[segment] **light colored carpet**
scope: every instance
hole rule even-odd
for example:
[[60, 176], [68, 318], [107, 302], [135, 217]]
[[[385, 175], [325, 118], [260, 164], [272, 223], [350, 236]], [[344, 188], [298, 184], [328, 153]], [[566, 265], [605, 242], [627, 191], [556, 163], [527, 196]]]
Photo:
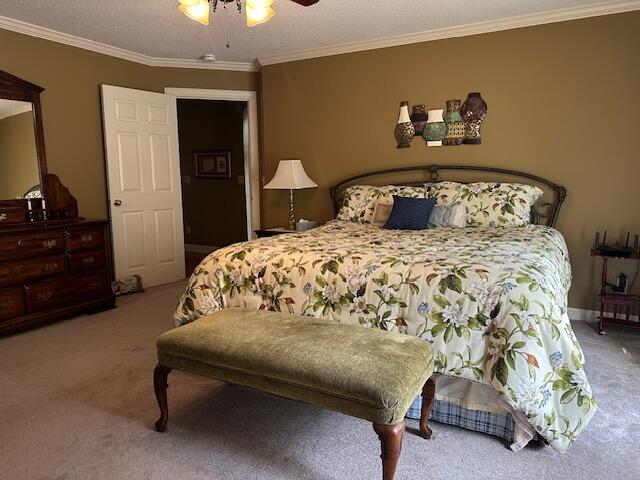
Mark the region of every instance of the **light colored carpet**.
[[[3, 480], [42, 479], [189, 479], [300, 479], [380, 479], [379, 444], [370, 424], [364, 421], [238, 387], [227, 387], [214, 381], [175, 372], [171, 374], [169, 392], [170, 415], [167, 433], [160, 434], [151, 429], [158, 413], [152, 386], [156, 336], [170, 328], [170, 318], [184, 283], [150, 289], [142, 294], [121, 298], [116, 309], [92, 316], [82, 316], [0, 340], [0, 476]], [[587, 372], [600, 401], [600, 410], [569, 453], [561, 456], [548, 447], [513, 453], [498, 439], [434, 422], [435, 438], [428, 442], [411, 433], [418, 427], [416, 420], [409, 420], [396, 479], [545, 479], [549, 478], [614, 479], [640, 479], [640, 334], [628, 330], [611, 328], [606, 337], [599, 337], [591, 324], [577, 322], [574, 326], [588, 359]]]

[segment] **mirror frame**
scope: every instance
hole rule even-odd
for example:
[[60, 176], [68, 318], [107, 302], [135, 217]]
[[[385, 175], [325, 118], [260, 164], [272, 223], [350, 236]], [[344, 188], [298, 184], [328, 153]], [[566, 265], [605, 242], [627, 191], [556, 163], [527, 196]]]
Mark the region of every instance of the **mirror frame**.
[[[34, 135], [35, 139], [41, 191], [43, 198], [46, 199], [45, 184], [44, 180], [47, 173], [47, 166], [41, 108], [40, 94], [45, 89], [1, 70], [0, 71], [0, 98], [28, 102], [32, 103], [32, 108], [34, 124]], [[25, 200], [19, 199], [0, 199], [0, 205], [9, 206], [22, 206]]]

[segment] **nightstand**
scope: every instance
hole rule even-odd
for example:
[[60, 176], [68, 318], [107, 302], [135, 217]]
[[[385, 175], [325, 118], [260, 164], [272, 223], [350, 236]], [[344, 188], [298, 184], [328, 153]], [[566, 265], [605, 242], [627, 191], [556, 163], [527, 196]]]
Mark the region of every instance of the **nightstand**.
[[286, 227], [274, 227], [276, 228], [262, 229], [256, 230], [255, 232], [258, 238], [270, 237], [285, 234], [293, 233], [297, 232]]

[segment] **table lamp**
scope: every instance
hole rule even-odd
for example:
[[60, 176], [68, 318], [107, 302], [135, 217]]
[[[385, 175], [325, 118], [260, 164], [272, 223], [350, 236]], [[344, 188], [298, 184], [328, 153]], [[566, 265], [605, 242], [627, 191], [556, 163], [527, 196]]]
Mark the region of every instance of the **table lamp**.
[[310, 188], [314, 188], [318, 186], [315, 182], [308, 177], [302, 165], [301, 160], [297, 159], [287, 159], [285, 160], [280, 160], [275, 174], [271, 181], [264, 185], [263, 189], [288, 189], [290, 193], [289, 212], [289, 227], [292, 231], [296, 229], [295, 223], [294, 202], [293, 190]]

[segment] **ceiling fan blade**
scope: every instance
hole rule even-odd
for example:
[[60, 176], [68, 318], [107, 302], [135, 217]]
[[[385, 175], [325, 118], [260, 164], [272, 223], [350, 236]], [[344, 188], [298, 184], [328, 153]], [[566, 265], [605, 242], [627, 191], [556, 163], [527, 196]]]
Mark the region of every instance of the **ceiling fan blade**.
[[320, 0], [290, 0], [292, 1], [303, 6], [310, 6], [318, 2]]

